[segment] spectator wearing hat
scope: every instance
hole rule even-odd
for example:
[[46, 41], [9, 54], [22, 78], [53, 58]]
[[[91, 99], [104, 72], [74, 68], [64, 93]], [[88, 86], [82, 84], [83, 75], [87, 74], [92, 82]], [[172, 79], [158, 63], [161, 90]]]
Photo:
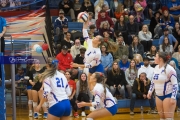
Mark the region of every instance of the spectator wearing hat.
[[65, 15], [70, 15], [71, 18], [74, 22], [75, 20], [75, 14], [73, 8], [73, 2], [70, 0], [64, 0], [60, 1], [59, 5], [59, 9], [63, 9]]
[[149, 58], [146, 57], [143, 59], [144, 65], [141, 66], [138, 70], [138, 76], [142, 73], [146, 73], [148, 79], [151, 80], [152, 80], [154, 70], [155, 69], [151, 67], [150, 63]]
[[73, 61], [72, 56], [69, 52], [68, 54], [68, 48], [65, 44], [62, 48], [61, 52], [56, 56], [56, 58], [59, 62], [58, 65], [58, 69], [64, 71], [68, 70], [66, 69], [71, 69], [70, 63], [71, 64]]
[[165, 28], [164, 31], [164, 35], [161, 36], [159, 40], [159, 45], [162, 45], [163, 42], [165, 37], [168, 37], [170, 45], [173, 45], [173, 41], [175, 43], [173, 47], [174, 51], [175, 50], [178, 44], [178, 42], [175, 37], [171, 34], [169, 34], [169, 32], [168, 28]]
[[76, 56], [76, 55], [80, 54], [80, 48], [84, 46], [82, 45], [81, 44], [81, 43], [79, 39], [77, 39], [76, 38], [75, 43], [71, 48], [70, 52], [74, 60]]
[[101, 9], [100, 14], [102, 16], [97, 19], [96, 24], [97, 30], [101, 29], [100, 28], [101, 25], [102, 27], [103, 21], [107, 21], [109, 25], [110, 28], [109, 28], [112, 32], [114, 29], [114, 23], [111, 18], [105, 15], [106, 12], [104, 11], [106, 10], [102, 10]]
[[62, 30], [63, 30], [63, 26], [66, 25], [68, 25], [68, 19], [64, 16], [64, 12], [61, 8], [59, 11], [59, 17], [55, 19], [54, 26], [54, 27], [56, 31], [56, 35], [59, 35]]
[[148, 11], [150, 20], [152, 18], [154, 13], [157, 12], [163, 12], [161, 10], [162, 4], [160, 0], [148, 0], [147, 3]]
[[119, 46], [118, 50], [114, 53], [114, 58], [120, 60], [121, 60], [123, 55], [129, 56], [129, 54], [128, 47], [123, 44], [124, 42], [124, 38], [121, 36], [120, 35], [117, 39], [117, 41], [116, 41]]
[[180, 13], [180, 2], [176, 0], [172, 0], [168, 2], [168, 8], [170, 13], [176, 21], [179, 21]]
[[128, 60], [128, 56], [127, 55], [123, 55], [120, 61], [119, 60], [119, 65], [120, 69], [124, 71], [125, 72], [127, 68], [128, 70], [130, 63]]

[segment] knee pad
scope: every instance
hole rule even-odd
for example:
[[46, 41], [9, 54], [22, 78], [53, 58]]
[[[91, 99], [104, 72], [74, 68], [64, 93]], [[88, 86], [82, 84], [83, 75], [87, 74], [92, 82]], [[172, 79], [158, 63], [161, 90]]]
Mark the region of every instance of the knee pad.
[[48, 106], [47, 102], [44, 102], [42, 106], [43, 107], [47, 108]]
[[33, 100], [28, 100], [28, 104], [33, 104]]
[[37, 102], [33, 102], [33, 107], [37, 107]]
[[167, 118], [164, 120], [175, 120], [172, 118]]

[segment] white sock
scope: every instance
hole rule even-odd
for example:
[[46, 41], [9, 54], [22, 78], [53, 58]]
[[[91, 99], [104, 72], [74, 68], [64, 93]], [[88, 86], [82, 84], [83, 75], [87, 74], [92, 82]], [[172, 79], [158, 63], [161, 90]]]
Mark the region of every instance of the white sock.
[[164, 120], [175, 120], [172, 118], [167, 118]]
[[86, 120], [93, 120], [93, 118], [86, 118]]

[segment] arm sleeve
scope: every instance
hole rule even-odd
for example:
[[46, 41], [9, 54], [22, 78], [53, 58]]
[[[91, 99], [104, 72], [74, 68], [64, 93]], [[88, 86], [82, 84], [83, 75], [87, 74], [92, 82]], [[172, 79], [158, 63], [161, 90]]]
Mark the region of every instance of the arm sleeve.
[[110, 68], [111, 67], [113, 62], [113, 58], [111, 53], [109, 53], [110, 63], [108, 64], [108, 68]]
[[46, 98], [47, 98], [48, 94], [50, 94], [51, 90], [51, 88], [50, 79], [46, 78], [48, 79], [45, 79], [43, 84], [44, 88], [44, 90], [43, 97]]
[[90, 40], [89, 37], [87, 29], [83, 29], [83, 37], [86, 41], [88, 45], [90, 41], [91, 42], [92, 42], [91, 38]]
[[138, 38], [139, 36], [140, 41], [145, 40], [146, 40], [145, 35], [142, 34], [144, 34], [141, 30], [138, 34]]
[[61, 78], [65, 81], [66, 86], [65, 90], [67, 95], [70, 96], [71, 94], [71, 90], [67, 81], [66, 77], [65, 76]]
[[163, 52], [162, 47], [162, 45], [159, 46], [159, 51], [162, 52]]
[[3, 17], [2, 19], [2, 26], [5, 27], [7, 26], [6, 21]]
[[152, 93], [154, 91], [155, 87], [153, 80], [151, 80], [151, 84], [149, 88], [149, 91], [147, 92]]
[[170, 51], [172, 54], [174, 50], [172, 45], [170, 45]]
[[96, 59], [95, 57], [90, 63], [85, 63], [85, 68], [91, 68], [97, 65], [97, 64], [101, 58], [101, 56], [102, 55], [98, 54], [96, 55]]
[[125, 72], [125, 77], [128, 84], [132, 86], [130, 80], [128, 78], [129, 74], [129, 70], [128, 68]]

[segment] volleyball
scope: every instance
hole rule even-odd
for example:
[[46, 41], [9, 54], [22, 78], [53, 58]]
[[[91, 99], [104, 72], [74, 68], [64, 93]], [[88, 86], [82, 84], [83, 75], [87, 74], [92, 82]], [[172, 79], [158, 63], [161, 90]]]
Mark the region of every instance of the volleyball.
[[85, 12], [81, 12], [79, 13], [77, 18], [78, 22], [86, 22], [88, 19], [88, 15], [89, 17], [88, 13]]

